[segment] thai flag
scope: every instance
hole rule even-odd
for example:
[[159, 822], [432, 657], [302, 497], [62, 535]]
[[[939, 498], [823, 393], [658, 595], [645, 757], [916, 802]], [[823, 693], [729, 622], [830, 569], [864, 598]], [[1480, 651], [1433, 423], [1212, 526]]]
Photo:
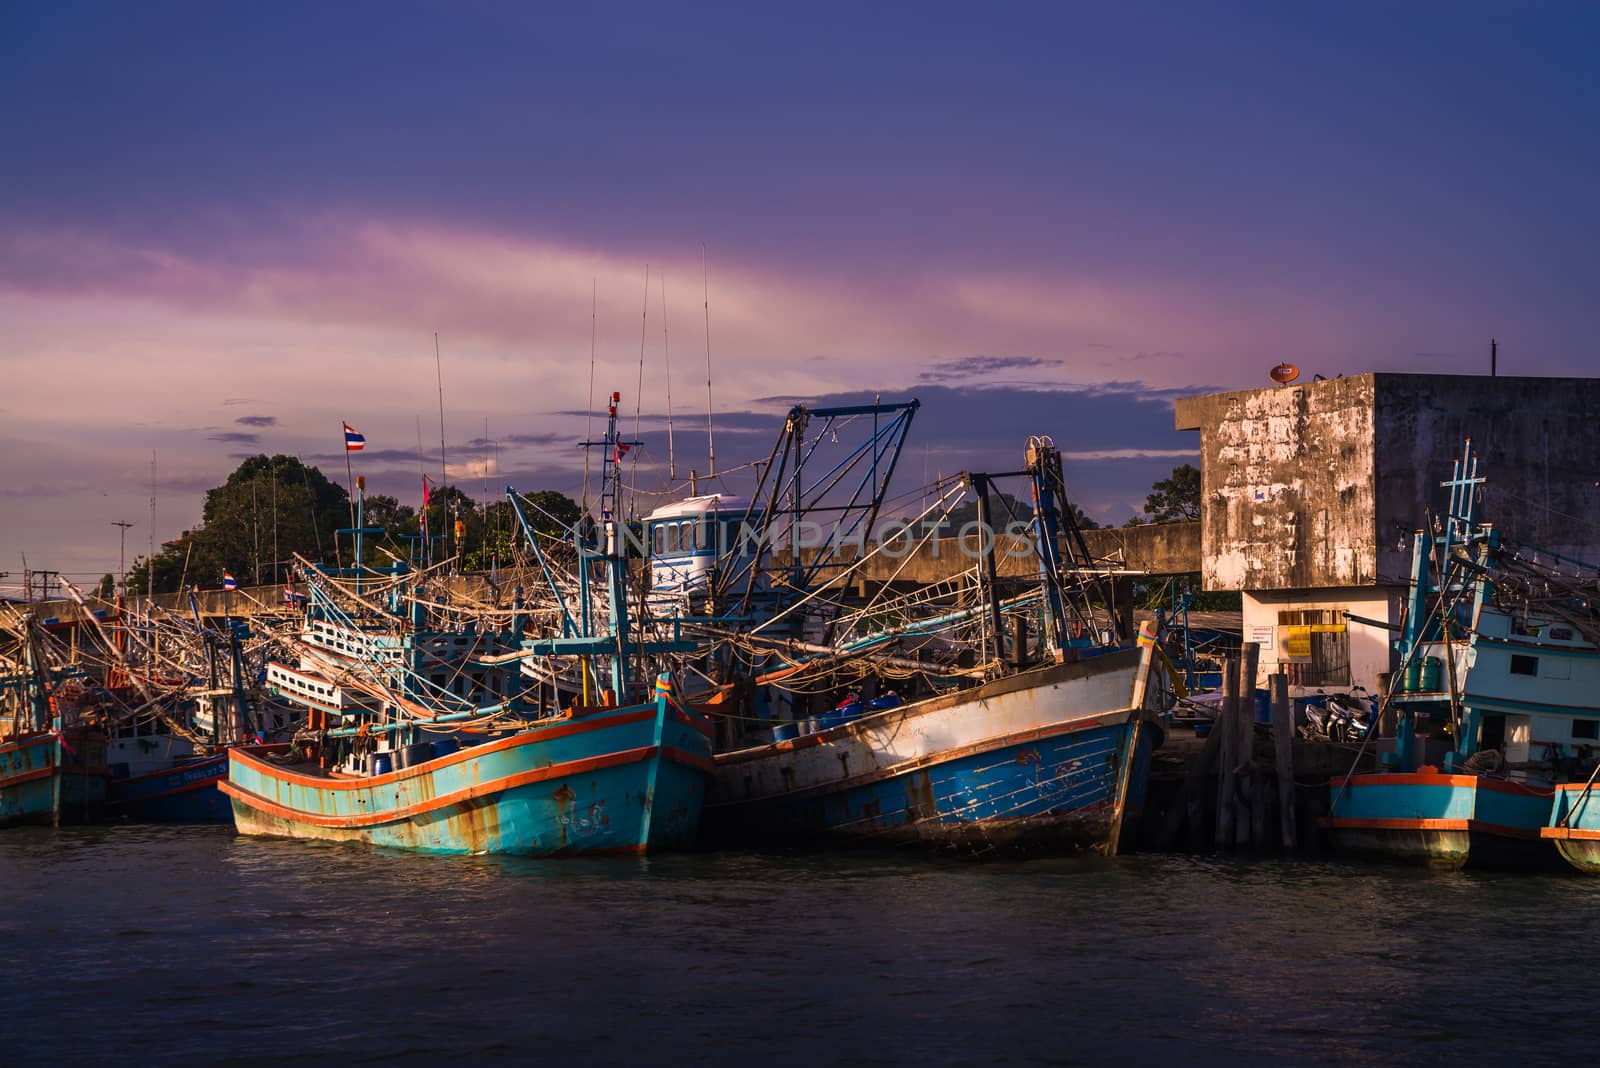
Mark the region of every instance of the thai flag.
[[238, 585], [236, 578], [229, 573], [225, 572], [223, 578], [223, 590], [236, 590]]
[[614, 450], [613, 461], [620, 464], [632, 446], [626, 443], [616, 442]]
[[362, 451], [365, 446], [365, 437], [345, 422], [343, 427], [346, 449], [348, 451]]

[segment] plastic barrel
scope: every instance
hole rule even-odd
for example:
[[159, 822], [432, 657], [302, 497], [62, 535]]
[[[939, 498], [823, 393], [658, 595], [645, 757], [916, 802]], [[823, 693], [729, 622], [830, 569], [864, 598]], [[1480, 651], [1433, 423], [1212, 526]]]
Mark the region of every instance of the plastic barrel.
[[1419, 675], [1420, 689], [1425, 692], [1437, 692], [1442, 689], [1441, 680], [1442, 662], [1440, 658], [1431, 656], [1425, 658], [1422, 662]]
[[1417, 692], [1421, 690], [1422, 663], [1420, 659], [1414, 658], [1406, 666], [1401, 688], [1403, 692]]
[[400, 751], [400, 768], [411, 768], [432, 759], [434, 754], [432, 744], [427, 742], [406, 745]]
[[1271, 709], [1270, 694], [1268, 690], [1257, 688], [1254, 693], [1254, 713], [1255, 721], [1259, 723], [1271, 723]]
[[799, 733], [799, 724], [792, 722], [783, 722], [773, 727], [771, 731], [773, 741], [778, 742], [795, 739]]
[[371, 756], [371, 774], [375, 776], [388, 774], [393, 770], [392, 753], [376, 753]]
[[458, 751], [460, 747], [458, 740], [452, 736], [434, 740], [431, 744], [432, 754], [435, 758], [451, 755]]

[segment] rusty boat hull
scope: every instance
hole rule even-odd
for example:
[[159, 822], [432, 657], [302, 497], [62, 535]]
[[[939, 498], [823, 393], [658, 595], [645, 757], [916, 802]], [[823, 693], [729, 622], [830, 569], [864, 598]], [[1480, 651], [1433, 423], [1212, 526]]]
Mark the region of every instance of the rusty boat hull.
[[436, 853], [553, 856], [639, 852], [685, 847], [694, 841], [711, 764], [709, 730], [702, 718], [675, 708], [663, 714], [654, 704], [601, 710], [571, 719], [558, 719], [385, 774], [368, 776], [331, 776], [307, 762], [282, 764], [270, 753], [248, 748], [230, 750], [229, 778], [219, 787], [231, 799], [236, 827], [243, 834], [351, 842]]
[[1036, 669], [967, 690], [882, 711], [814, 734], [720, 755], [706, 810], [704, 840], [718, 843], [806, 839], [863, 844], [912, 844], [964, 855], [1068, 855], [1085, 852], [1114, 853], [1142, 804], [1150, 753], [1160, 733], [1145, 705], [1154, 655], [1145, 650], [1123, 650], [1071, 663]]
[[0, 827], [29, 824], [90, 823], [100, 818], [106, 800], [109, 775], [105, 760], [106, 742], [103, 734], [91, 728], [68, 728], [65, 732], [41, 731], [17, 736], [0, 743]]

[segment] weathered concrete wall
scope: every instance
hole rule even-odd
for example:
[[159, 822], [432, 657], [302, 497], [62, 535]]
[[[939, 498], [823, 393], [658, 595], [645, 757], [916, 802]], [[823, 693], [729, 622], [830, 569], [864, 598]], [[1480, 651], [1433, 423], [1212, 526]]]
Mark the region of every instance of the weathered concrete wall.
[[1196, 572], [1201, 569], [1202, 523], [1195, 521], [1083, 531], [1085, 541], [1091, 553], [1098, 558], [1124, 560], [1128, 569], [1146, 571], [1153, 574], [1168, 575]]
[[1468, 435], [1482, 460], [1478, 473], [1487, 479], [1479, 515], [1512, 537], [1582, 561], [1600, 558], [1600, 379], [1579, 379], [1381, 374], [1181, 399], [1177, 403], [1177, 427], [1200, 430], [1202, 458], [1202, 577], [1208, 589], [1297, 590], [1406, 583], [1410, 564], [1409, 533], [1444, 511], [1447, 493], [1440, 488]]
[[1409, 575], [1411, 545], [1399, 546], [1403, 536], [1425, 524], [1425, 508], [1443, 516], [1448, 493], [1438, 485], [1449, 478], [1453, 459], [1461, 454], [1463, 439], [1470, 436], [1485, 482], [1478, 516], [1511, 537], [1578, 560], [1600, 561], [1600, 389], [1600, 379], [1377, 374], [1376, 507], [1379, 581], [1406, 582]]
[[1177, 428], [1201, 430], [1202, 476], [1202, 579], [1206, 589], [1301, 589], [1366, 585], [1376, 580], [1377, 568], [1373, 494], [1374, 448], [1374, 377], [1366, 375], [1306, 384], [1180, 399], [1177, 404]]

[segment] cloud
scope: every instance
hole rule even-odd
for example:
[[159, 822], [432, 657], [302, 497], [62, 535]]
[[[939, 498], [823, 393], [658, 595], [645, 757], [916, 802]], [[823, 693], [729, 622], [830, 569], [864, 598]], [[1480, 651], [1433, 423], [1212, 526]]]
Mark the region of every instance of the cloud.
[[235, 423], [239, 425], [262, 428], [271, 427], [277, 425], [277, 418], [273, 416], [253, 415], [236, 418]]
[[1004, 371], [1033, 370], [1062, 366], [1064, 360], [1035, 357], [974, 355], [966, 357], [938, 362], [918, 376], [921, 381], [934, 382], [951, 382], [975, 378], [986, 378]]
[[246, 432], [225, 432], [209, 435], [208, 440], [231, 444], [254, 444], [260, 441], [260, 435]]

